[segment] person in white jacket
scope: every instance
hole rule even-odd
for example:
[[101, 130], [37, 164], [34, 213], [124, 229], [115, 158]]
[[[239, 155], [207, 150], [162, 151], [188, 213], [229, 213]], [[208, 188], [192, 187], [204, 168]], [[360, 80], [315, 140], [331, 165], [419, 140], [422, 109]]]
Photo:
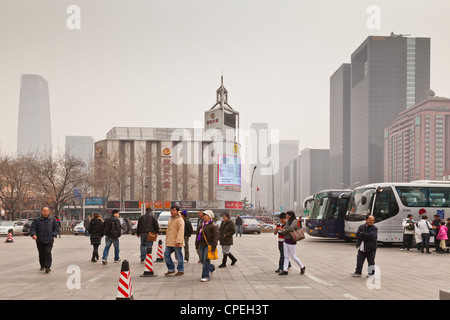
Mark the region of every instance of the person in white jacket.
[[405, 249], [406, 248], [409, 252], [412, 245], [415, 232], [415, 225], [413, 220], [412, 219], [413, 215], [412, 214], [408, 214], [407, 219], [404, 219], [402, 223], [403, 233], [403, 241], [402, 245], [400, 249], [401, 251]]
[[431, 224], [427, 221], [428, 219], [426, 215], [422, 215], [422, 218], [417, 225], [420, 231], [422, 239], [421, 252], [424, 253], [425, 246], [426, 248], [426, 253], [432, 254], [431, 253], [429, 249], [430, 233], [430, 229], [432, 228]]

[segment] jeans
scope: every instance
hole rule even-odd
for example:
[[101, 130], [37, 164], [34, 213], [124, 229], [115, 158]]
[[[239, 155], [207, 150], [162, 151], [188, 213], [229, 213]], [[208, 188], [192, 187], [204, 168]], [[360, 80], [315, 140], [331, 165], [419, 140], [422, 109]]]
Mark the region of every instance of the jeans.
[[210, 279], [210, 272], [212, 272], [216, 269], [214, 265], [210, 263], [210, 259], [207, 258], [208, 250], [208, 246], [204, 246], [200, 245], [199, 248], [199, 253], [200, 261], [201, 261], [203, 265], [202, 272], [202, 279]]
[[164, 259], [169, 272], [174, 272], [175, 270], [175, 266], [171, 256], [172, 253], [175, 252], [175, 256], [178, 261], [177, 266], [177, 270], [180, 272], [184, 272], [184, 264], [182, 251], [182, 247], [166, 247], [164, 253]]
[[402, 250], [403, 248], [407, 248], [409, 250], [411, 248], [413, 241], [414, 234], [404, 234], [403, 237], [403, 242], [401, 246]]
[[421, 234], [422, 240], [421, 252], [424, 252], [425, 247], [428, 253], [429, 251], [430, 233], [423, 233]]
[[140, 236], [140, 258], [141, 260], [145, 260], [147, 254], [151, 254], [152, 252], [153, 241], [148, 241], [147, 238], [148, 234], [146, 233], [141, 233]]
[[238, 234], [242, 237], [242, 229], [241, 225], [236, 225], [236, 236], [237, 238]]
[[109, 250], [112, 244], [114, 245], [114, 261], [116, 261], [120, 260], [119, 253], [120, 252], [119, 245], [119, 238], [113, 239], [115, 238], [105, 237], [105, 248], [104, 248], [102, 260], [107, 260], [109, 254]]

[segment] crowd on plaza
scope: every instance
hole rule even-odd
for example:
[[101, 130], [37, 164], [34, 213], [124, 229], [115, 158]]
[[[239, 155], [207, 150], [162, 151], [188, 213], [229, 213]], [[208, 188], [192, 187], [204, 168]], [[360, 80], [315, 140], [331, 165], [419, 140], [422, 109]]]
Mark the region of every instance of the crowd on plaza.
[[[198, 257], [198, 263], [202, 264], [201, 282], [210, 281], [211, 276], [216, 269], [211, 260], [218, 260], [218, 246], [220, 243], [222, 254], [222, 261], [218, 268], [225, 268], [229, 258], [234, 266], [238, 260], [231, 252], [234, 235], [242, 237], [242, 219], [239, 215], [234, 222], [229, 213], [222, 213], [222, 221], [219, 227], [214, 221], [214, 213], [210, 210], [198, 210], [198, 218], [197, 229], [194, 230], [185, 210], [181, 211], [179, 207], [173, 206], [170, 211], [171, 217], [168, 222], [165, 240], [164, 260], [167, 267], [166, 276], [184, 276], [184, 264], [189, 262], [189, 238], [195, 233], [195, 246]], [[122, 234], [122, 228], [119, 218], [119, 210], [113, 210], [111, 216], [103, 220], [99, 214], [95, 213], [92, 219], [87, 218], [85, 223], [86, 233], [90, 238], [90, 243], [93, 248], [91, 261], [96, 262], [100, 260], [99, 249], [103, 237], [105, 237], [105, 244], [101, 258], [102, 264], [107, 265], [110, 248], [114, 245], [114, 262], [121, 262], [119, 240]], [[51, 252], [54, 240], [59, 234], [59, 225], [58, 220], [50, 216], [50, 210], [45, 206], [41, 211], [41, 216], [33, 220], [30, 235], [36, 241], [41, 269], [47, 272], [51, 272], [52, 256]], [[297, 219], [294, 212], [280, 213], [280, 222], [275, 229], [275, 233], [278, 237], [278, 244], [280, 252], [279, 266], [276, 272], [280, 275], [287, 275], [290, 267], [290, 258], [298, 264], [303, 275], [306, 268], [296, 254], [296, 241], [292, 239], [290, 232], [301, 227], [301, 223]], [[158, 221], [151, 208], [146, 208], [146, 213], [140, 217], [137, 223], [137, 236], [140, 240], [140, 261], [144, 262], [148, 254], [152, 254], [153, 245], [160, 230]], [[175, 253], [176, 265], [172, 259], [172, 253]]]
[[403, 235], [403, 242], [400, 249], [402, 251], [406, 248], [409, 252], [415, 240], [417, 246], [417, 250], [421, 252], [430, 254], [430, 241], [431, 237], [434, 237], [434, 252], [444, 254], [449, 252], [450, 243], [449, 239], [450, 235], [450, 217], [445, 222], [439, 215], [435, 214], [433, 220], [430, 224], [427, 215], [423, 214], [418, 222], [413, 221], [413, 215], [409, 214], [406, 219], [402, 221]]

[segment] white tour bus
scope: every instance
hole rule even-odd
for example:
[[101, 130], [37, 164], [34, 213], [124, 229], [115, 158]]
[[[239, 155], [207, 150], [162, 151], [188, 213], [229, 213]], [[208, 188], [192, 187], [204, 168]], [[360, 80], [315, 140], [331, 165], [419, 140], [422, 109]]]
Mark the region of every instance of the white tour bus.
[[[352, 194], [345, 221], [345, 236], [355, 240], [358, 227], [365, 222], [365, 216], [368, 214], [375, 216], [375, 223], [378, 229], [378, 242], [390, 244], [391, 243], [401, 243], [403, 239], [402, 220], [407, 218], [407, 214], [412, 214], [415, 222], [420, 221], [422, 215], [426, 214], [430, 223], [431, 223], [437, 213], [443, 221], [450, 217], [450, 182], [442, 181], [422, 181], [424, 180], [407, 183], [379, 183], [366, 185], [355, 188]], [[431, 237], [430, 242], [434, 242], [434, 237]]]

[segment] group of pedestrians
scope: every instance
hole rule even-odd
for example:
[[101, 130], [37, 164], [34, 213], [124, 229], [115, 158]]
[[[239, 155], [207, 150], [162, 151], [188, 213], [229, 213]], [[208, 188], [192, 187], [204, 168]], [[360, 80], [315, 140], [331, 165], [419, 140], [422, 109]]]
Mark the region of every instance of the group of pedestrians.
[[403, 242], [400, 250], [404, 250], [405, 248], [409, 251], [411, 249], [414, 239], [417, 244], [417, 250], [421, 252], [431, 254], [430, 247], [430, 241], [431, 237], [434, 237], [434, 246], [435, 244], [434, 252], [443, 254], [445, 253], [449, 253], [450, 241], [449, 242], [450, 234], [450, 218], [445, 221], [438, 215], [434, 215], [434, 220], [430, 223], [426, 214], [422, 214], [420, 221], [417, 222], [413, 221], [413, 214], [408, 214], [407, 218], [402, 222], [403, 234]]

